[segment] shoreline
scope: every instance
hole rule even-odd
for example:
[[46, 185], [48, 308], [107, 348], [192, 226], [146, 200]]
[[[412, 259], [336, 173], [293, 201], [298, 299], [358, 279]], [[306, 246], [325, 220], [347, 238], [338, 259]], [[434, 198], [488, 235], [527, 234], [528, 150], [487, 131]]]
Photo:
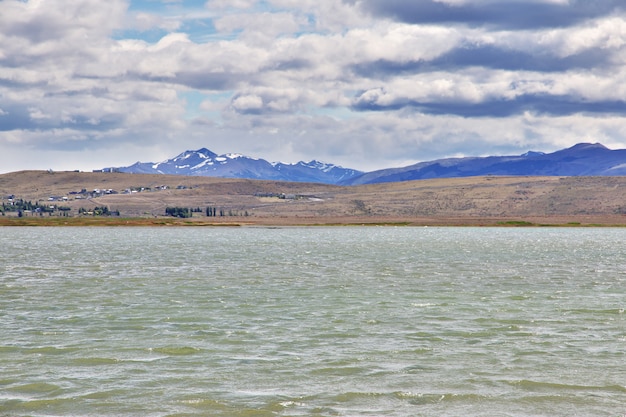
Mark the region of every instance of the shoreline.
[[442, 217], [438, 216], [426, 217], [350, 216], [306, 217], [293, 216], [224, 218], [203, 218], [143, 217], [62, 217], [58, 216], [42, 217], [22, 217], [10, 216], [0, 217], [0, 227], [274, 227], [357, 226], [450, 227], [626, 227], [626, 216], [618, 215], [588, 215], [586, 216], [550, 216], [516, 217]]

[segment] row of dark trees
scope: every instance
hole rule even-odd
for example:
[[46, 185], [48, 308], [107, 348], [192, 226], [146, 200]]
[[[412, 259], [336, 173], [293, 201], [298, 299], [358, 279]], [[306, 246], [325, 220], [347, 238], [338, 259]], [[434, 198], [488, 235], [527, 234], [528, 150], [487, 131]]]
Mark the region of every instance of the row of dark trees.
[[248, 210], [247, 212], [246, 210], [243, 214], [236, 210], [234, 210], [230, 209], [226, 211], [225, 209], [221, 208], [219, 210], [215, 207], [207, 207], [206, 210], [206, 216], [209, 217], [215, 217], [220, 216], [218, 217], [233, 216], [249, 216]]
[[[71, 207], [65, 206], [60, 206], [48, 204], [33, 203], [22, 199], [16, 199], [8, 204], [3, 202], [0, 208], [0, 213], [3, 215], [9, 212], [17, 212], [18, 216], [21, 217], [28, 213], [43, 215], [45, 213], [51, 215], [58, 211], [63, 216], [69, 216], [71, 211]], [[119, 216], [120, 214], [119, 210], [111, 210], [106, 206], [97, 206], [92, 209], [79, 208], [78, 213], [80, 215], [109, 216]]]
[[[203, 211], [199, 208], [173, 207], [166, 207], [165, 213], [168, 216], [183, 218], [189, 218], [193, 216], [193, 213], [200, 213]], [[221, 207], [219, 210], [215, 207], [206, 207], [205, 212], [206, 217], [242, 216], [240, 215], [247, 216], [250, 214], [246, 210], [242, 215], [239, 211], [235, 211], [231, 209], [227, 211]]]
[[193, 213], [192, 209], [184, 207], [166, 207], [165, 213], [169, 216], [183, 218], [187, 218], [192, 217]]
[[78, 211], [79, 215], [83, 215], [104, 216], [120, 216], [119, 210], [113, 210], [115, 211], [110, 210], [107, 206], [97, 206], [92, 209], [86, 209], [81, 207]]
[[45, 213], [51, 214], [59, 210], [64, 216], [72, 209], [69, 207], [45, 204], [33, 203], [30, 201], [26, 201], [22, 199], [17, 199], [8, 204], [4, 202], [0, 208], [0, 213], [3, 215], [9, 212], [17, 212], [19, 217], [22, 217], [26, 212], [35, 213], [42, 215]]

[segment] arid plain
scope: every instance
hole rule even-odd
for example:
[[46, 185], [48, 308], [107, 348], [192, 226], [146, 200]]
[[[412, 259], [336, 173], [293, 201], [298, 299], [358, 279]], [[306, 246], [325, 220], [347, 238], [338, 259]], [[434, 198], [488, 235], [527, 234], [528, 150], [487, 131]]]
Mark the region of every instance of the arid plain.
[[[201, 177], [107, 173], [21, 171], [0, 175], [0, 197], [5, 204], [9, 196], [42, 204], [59, 205], [71, 208], [70, 217], [29, 215], [18, 219], [12, 212], [0, 217], [0, 225], [41, 224], [126, 224], [149, 225], [168, 224], [201, 225], [321, 225], [346, 224], [425, 225], [556, 225], [626, 226], [626, 177], [501, 177], [495, 176], [425, 180], [344, 187], [320, 184]], [[79, 209], [89, 209], [105, 206], [120, 213], [120, 217], [98, 218], [78, 215]], [[165, 217], [165, 207], [182, 207], [200, 209], [191, 219], [175, 219]], [[206, 207], [215, 207], [224, 216], [206, 217]], [[85, 197], [85, 191], [91, 195], [95, 189], [101, 191], [98, 197]]]

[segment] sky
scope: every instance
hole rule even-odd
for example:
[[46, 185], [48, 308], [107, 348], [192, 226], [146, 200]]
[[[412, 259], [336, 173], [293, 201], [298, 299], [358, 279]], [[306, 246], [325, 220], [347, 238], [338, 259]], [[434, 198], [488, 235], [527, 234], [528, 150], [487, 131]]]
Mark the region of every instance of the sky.
[[612, 149], [626, 148], [626, 3], [622, 0], [41, 0], [0, 0], [0, 173], [29, 169], [86, 170], [162, 161], [187, 150], [207, 148], [216, 153], [238, 153], [275, 162], [322, 161], [365, 171], [401, 166], [444, 157], [522, 154], [529, 150], [550, 152], [582, 142], [599, 142]]

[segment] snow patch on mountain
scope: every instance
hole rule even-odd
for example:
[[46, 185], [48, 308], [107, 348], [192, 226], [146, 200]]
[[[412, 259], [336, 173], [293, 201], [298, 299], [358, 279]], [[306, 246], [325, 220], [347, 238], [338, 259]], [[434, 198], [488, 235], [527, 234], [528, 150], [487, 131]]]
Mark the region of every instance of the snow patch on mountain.
[[171, 159], [157, 163], [144, 163], [138, 162], [128, 167], [106, 168], [106, 170], [134, 173], [148, 173], [178, 175], [260, 179], [300, 182], [311, 182], [335, 184], [363, 173], [359, 171], [313, 160], [309, 162], [302, 161], [292, 164], [276, 162], [271, 163], [259, 158], [252, 158], [239, 153], [229, 153], [218, 155], [205, 148], [197, 150], [188, 150]]

